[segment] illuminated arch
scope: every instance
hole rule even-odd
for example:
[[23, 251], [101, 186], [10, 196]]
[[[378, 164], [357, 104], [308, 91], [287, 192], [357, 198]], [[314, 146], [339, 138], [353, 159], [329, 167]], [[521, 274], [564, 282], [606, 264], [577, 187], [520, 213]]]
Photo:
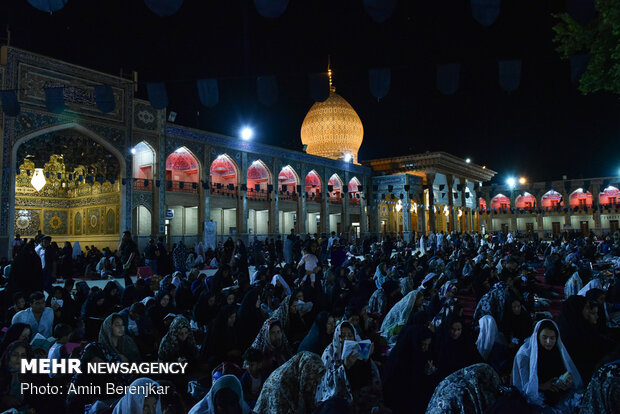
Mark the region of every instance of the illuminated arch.
[[282, 191], [297, 192], [297, 186], [299, 182], [298, 176], [296, 172], [290, 165], [285, 165], [281, 170], [278, 175], [278, 189]]
[[259, 160], [256, 160], [248, 167], [246, 176], [247, 180], [247, 188], [248, 194], [260, 193], [261, 194], [267, 194], [268, 190], [268, 185], [272, 183], [271, 175], [270, 171], [263, 161]]
[[226, 154], [221, 154], [211, 163], [210, 170], [210, 178], [212, 187], [219, 188], [217, 189], [228, 188], [231, 186], [236, 187], [238, 183], [238, 168], [231, 158]]
[[196, 157], [185, 147], [180, 147], [168, 156], [166, 160], [166, 181], [181, 182], [198, 183], [199, 179], [199, 163]]
[[570, 207], [571, 209], [578, 208], [591, 208], [593, 203], [593, 195], [588, 191], [584, 192], [582, 188], [579, 188], [572, 193], [569, 198]]
[[331, 186], [332, 189], [333, 190], [329, 192], [329, 200], [334, 201], [339, 201], [341, 198], [342, 189], [343, 183], [339, 176], [337, 174], [333, 174], [330, 178], [328, 182], [328, 186]]
[[620, 202], [620, 190], [613, 186], [609, 186], [603, 190], [599, 195], [599, 204], [607, 206], [617, 206]]
[[564, 204], [561, 194], [554, 190], [550, 190], [542, 196], [541, 200], [541, 204], [544, 209], [550, 208], [549, 209], [562, 207]]
[[500, 193], [493, 197], [491, 201], [491, 209], [495, 210], [499, 210], [510, 209], [511, 206], [510, 199], [506, 196]]
[[319, 175], [315, 170], [311, 170], [306, 176], [304, 180], [305, 190], [311, 200], [321, 193], [321, 179]]
[[349, 181], [348, 186], [348, 193], [349, 201], [353, 204], [358, 204], [359, 202], [360, 196], [360, 192], [359, 188], [361, 184], [357, 177], [354, 177]]
[[481, 197], [479, 199], [479, 209], [482, 211], [486, 211], [487, 207], [487, 203], [485, 199]]
[[528, 192], [525, 192], [515, 200], [515, 204], [517, 209], [526, 210], [534, 210], [537, 206], [536, 197]]

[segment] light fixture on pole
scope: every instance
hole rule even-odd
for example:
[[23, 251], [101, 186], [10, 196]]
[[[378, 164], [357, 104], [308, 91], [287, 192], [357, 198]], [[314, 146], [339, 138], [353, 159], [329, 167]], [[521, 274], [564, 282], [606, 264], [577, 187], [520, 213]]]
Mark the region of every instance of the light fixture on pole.
[[345, 153], [343, 158], [345, 162], [350, 163], [352, 159], [352, 155], [349, 153]]
[[43, 168], [36, 168], [34, 169], [33, 178], [31, 179], [31, 183], [37, 192], [38, 192], [45, 186], [46, 182], [45, 176], [43, 170]]
[[509, 177], [506, 181], [507, 185], [511, 188], [509, 189], [514, 189], [514, 188], [516, 184], [516, 179], [513, 177]]
[[525, 185], [527, 183], [527, 179], [524, 177], [520, 177], [518, 181], [520, 185]]

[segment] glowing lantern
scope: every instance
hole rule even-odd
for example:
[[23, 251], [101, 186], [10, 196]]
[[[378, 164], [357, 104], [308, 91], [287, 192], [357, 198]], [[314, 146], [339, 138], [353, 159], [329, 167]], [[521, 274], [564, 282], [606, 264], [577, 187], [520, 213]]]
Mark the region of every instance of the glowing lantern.
[[37, 192], [38, 192], [45, 186], [46, 182], [45, 176], [42, 168], [35, 168], [34, 171], [33, 177], [31, 181], [32, 186], [34, 187]]

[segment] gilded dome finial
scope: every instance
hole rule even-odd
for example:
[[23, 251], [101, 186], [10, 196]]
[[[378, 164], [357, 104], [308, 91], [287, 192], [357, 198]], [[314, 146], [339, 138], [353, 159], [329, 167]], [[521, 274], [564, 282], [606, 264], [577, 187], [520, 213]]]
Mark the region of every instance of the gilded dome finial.
[[330, 92], [335, 92], [336, 90], [334, 84], [333, 86], [332, 72], [331, 68], [330, 55], [328, 55], [328, 69], [327, 71], [329, 79], [329, 84]]

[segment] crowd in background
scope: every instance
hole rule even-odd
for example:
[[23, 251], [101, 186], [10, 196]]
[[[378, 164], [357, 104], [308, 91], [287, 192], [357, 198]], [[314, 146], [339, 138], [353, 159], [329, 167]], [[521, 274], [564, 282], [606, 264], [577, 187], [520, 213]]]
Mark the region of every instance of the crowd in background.
[[[336, 233], [299, 236], [295, 232], [262, 241], [255, 237], [248, 243], [230, 238], [213, 249], [179, 243], [167, 247], [164, 239], [151, 240], [141, 252], [128, 231], [115, 250], [66, 244], [60, 249], [47, 234], [25, 241], [16, 236], [12, 260], [0, 261], [4, 277], [2, 294], [4, 331], [0, 345], [0, 408], [41, 413], [325, 413], [464, 413], [549, 412], [614, 413], [620, 406], [620, 294], [617, 279], [620, 269], [620, 232], [601, 238], [572, 234], [545, 241], [510, 233], [489, 235], [432, 233], [406, 242], [398, 235], [350, 241]], [[23, 358], [77, 358], [85, 362], [190, 362], [185, 375], [138, 376], [84, 373], [72, 375], [21, 374], [18, 369]], [[20, 383], [41, 384], [104, 385], [156, 384], [169, 386], [169, 392], [161, 396], [64, 393], [39, 396], [20, 393]], [[108, 280], [102, 289], [88, 284], [86, 280]]]

